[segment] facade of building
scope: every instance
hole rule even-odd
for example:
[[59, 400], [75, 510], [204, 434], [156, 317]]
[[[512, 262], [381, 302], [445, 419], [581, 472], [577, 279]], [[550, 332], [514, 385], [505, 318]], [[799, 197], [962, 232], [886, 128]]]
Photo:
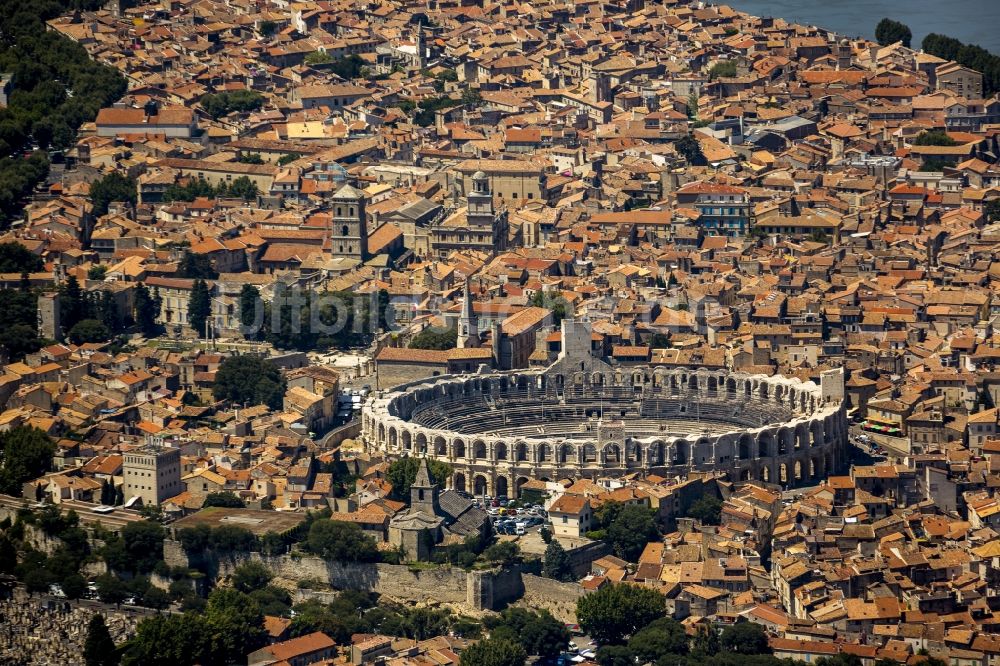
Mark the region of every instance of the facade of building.
[[122, 468], [125, 503], [137, 497], [144, 506], [156, 506], [185, 490], [181, 482], [180, 450], [172, 448], [148, 447], [125, 453]]
[[331, 253], [336, 257], [343, 257], [363, 262], [369, 257], [367, 224], [364, 193], [350, 185], [345, 184], [333, 195], [330, 240]]
[[682, 187], [676, 194], [678, 206], [695, 208], [700, 214], [697, 223], [708, 235], [743, 236], [749, 231], [751, 224], [751, 207], [748, 194], [743, 188], [702, 182], [695, 182]]

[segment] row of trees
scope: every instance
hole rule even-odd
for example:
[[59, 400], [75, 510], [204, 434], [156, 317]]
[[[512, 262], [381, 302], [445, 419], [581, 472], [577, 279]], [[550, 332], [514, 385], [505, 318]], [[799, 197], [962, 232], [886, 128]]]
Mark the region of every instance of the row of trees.
[[983, 73], [983, 89], [984, 96], [989, 96], [1000, 90], [1000, 57], [977, 45], [964, 43], [957, 39], [934, 33], [930, 33], [922, 41], [921, 46], [924, 51], [938, 57], [957, 62], [962, 65]]
[[259, 290], [252, 285], [244, 285], [240, 295], [240, 319], [248, 339], [264, 339], [279, 348], [303, 351], [333, 347], [344, 349], [367, 344], [375, 332], [388, 328], [387, 316], [391, 316], [388, 291], [382, 290], [374, 294], [357, 294], [349, 292], [336, 292], [317, 294], [311, 291], [299, 292], [277, 284], [272, 302], [266, 303], [262, 300]]
[[60, 286], [61, 308], [61, 324], [71, 342], [81, 344], [88, 342], [99, 342], [109, 340], [113, 332], [120, 330], [124, 323], [116, 301], [110, 290], [103, 289], [84, 291], [75, 276], [71, 276]]
[[98, 216], [106, 214], [111, 202], [127, 202], [133, 206], [137, 203], [137, 185], [135, 179], [123, 175], [117, 172], [113, 172], [91, 183], [89, 190], [89, 194], [93, 207], [93, 215]]
[[425, 128], [434, 124], [436, 111], [452, 108], [458, 106], [477, 107], [482, 104], [481, 94], [476, 90], [470, 87], [465, 87], [458, 99], [453, 98], [448, 95], [441, 95], [424, 99], [415, 104], [409, 100], [403, 100], [399, 102], [398, 106], [404, 113], [413, 114], [413, 123]]
[[165, 189], [162, 198], [166, 202], [181, 201], [190, 202], [200, 197], [209, 198], [237, 198], [246, 201], [253, 200], [258, 194], [258, 186], [246, 176], [240, 176], [228, 184], [221, 181], [216, 187], [202, 178], [188, 178], [185, 182], [172, 184]]
[[[0, 309], [4, 314], [4, 326], [0, 327], [0, 348], [5, 349], [10, 360], [18, 360], [26, 354], [36, 351], [45, 343], [39, 336], [37, 325], [37, 295], [25, 278], [17, 288], [7, 288], [0, 290]], [[18, 242], [0, 243], [0, 273], [19, 273], [25, 276], [29, 273], [39, 271], [43, 268], [43, 261]]]
[[239, 112], [244, 113], [258, 110], [263, 106], [264, 98], [259, 92], [248, 90], [236, 90], [236, 91], [208, 94], [202, 96], [199, 102], [203, 109], [215, 119], [233, 112]]
[[[12, 90], [6, 107], [0, 108], [0, 226], [5, 225], [18, 213], [22, 200], [48, 172], [48, 157], [43, 151], [50, 148], [64, 149], [72, 146], [77, 128], [84, 122], [93, 120], [100, 108], [109, 105], [123, 95], [127, 88], [125, 80], [118, 71], [92, 60], [81, 45], [46, 28], [45, 21], [64, 13], [79, 3], [68, 0], [45, 0], [31, 3], [0, 3], [0, 71], [12, 73]], [[23, 153], [36, 147], [41, 151], [27, 155]]]
[[[594, 638], [601, 646], [598, 651], [597, 660], [601, 666], [624, 666], [639, 663], [669, 664], [698, 662], [705, 663], [726, 663], [742, 661], [755, 656], [770, 654], [767, 636], [761, 625], [745, 622], [729, 626], [720, 633], [713, 627], [703, 627], [693, 638], [689, 638], [683, 625], [665, 615], [665, 599], [659, 591], [632, 585], [623, 584], [606, 586], [594, 593], [580, 598], [577, 604], [577, 617], [582, 630]], [[779, 660], [770, 658], [763, 663], [778, 664]]]

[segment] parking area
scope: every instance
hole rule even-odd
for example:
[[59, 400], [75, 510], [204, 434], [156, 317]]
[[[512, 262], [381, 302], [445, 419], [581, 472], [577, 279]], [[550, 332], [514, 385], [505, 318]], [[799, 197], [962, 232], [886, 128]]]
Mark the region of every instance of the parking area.
[[484, 496], [474, 497], [466, 494], [466, 497], [488, 513], [495, 532], [500, 535], [521, 536], [540, 529], [547, 521], [547, 513], [541, 505], [515, 501], [505, 497], [496, 497]]

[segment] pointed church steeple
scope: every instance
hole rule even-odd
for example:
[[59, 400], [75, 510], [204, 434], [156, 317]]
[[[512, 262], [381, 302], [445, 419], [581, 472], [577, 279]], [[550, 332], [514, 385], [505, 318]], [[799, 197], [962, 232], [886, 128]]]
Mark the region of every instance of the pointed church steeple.
[[457, 342], [458, 348], [477, 348], [480, 344], [480, 339], [478, 331], [478, 322], [474, 312], [471, 295], [470, 281], [466, 280], [464, 290], [462, 307], [459, 320], [459, 326]]
[[429, 515], [439, 515], [438, 486], [431, 480], [426, 458], [420, 458], [418, 470], [410, 491], [411, 498], [410, 507], [411, 512], [420, 512]]

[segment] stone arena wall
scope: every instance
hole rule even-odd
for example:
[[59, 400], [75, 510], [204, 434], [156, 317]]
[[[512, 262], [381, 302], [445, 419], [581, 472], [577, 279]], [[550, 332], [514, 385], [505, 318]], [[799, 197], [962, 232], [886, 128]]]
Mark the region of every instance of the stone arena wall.
[[[671, 475], [713, 470], [727, 472], [734, 481], [754, 480], [787, 485], [814, 483], [841, 467], [845, 457], [847, 422], [842, 394], [826, 386], [791, 378], [688, 369], [667, 369], [658, 367], [575, 373], [569, 376], [540, 370], [440, 376], [379, 393], [364, 406], [361, 432], [368, 450], [393, 456], [422, 455], [450, 463], [454, 471], [450, 487], [481, 494], [517, 496], [521, 485], [530, 479], [591, 478], [645, 471]], [[606, 412], [627, 407], [633, 415], [618, 422]]]

